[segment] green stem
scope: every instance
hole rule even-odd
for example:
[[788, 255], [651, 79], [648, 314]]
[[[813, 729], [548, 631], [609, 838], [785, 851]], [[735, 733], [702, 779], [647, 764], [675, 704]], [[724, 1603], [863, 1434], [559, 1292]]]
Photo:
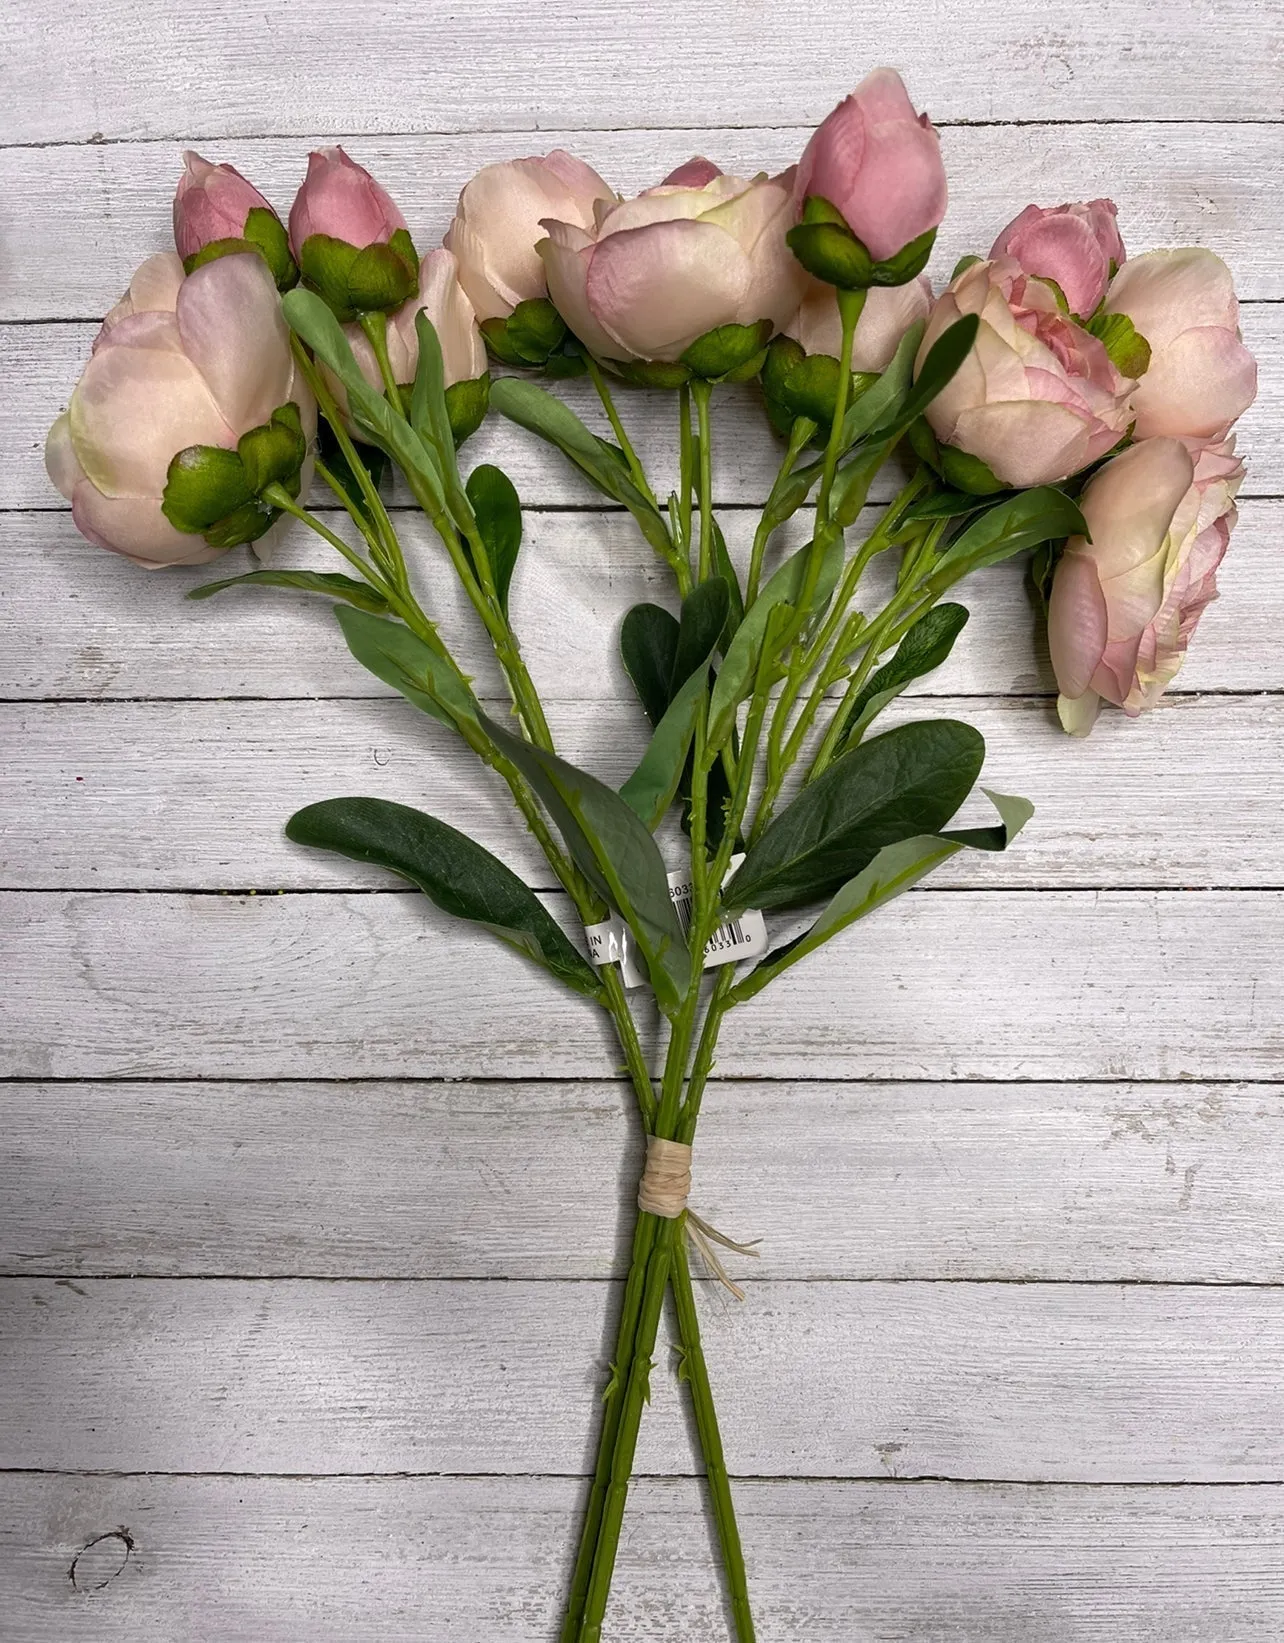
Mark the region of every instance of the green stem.
[[697, 582], [704, 582], [713, 572], [713, 534], [711, 432], [710, 405], [712, 385], [698, 377], [691, 381], [691, 392], [696, 405], [699, 446], [699, 472], [698, 476], [700, 519], [699, 553]]
[[843, 426], [851, 384], [851, 364], [855, 331], [867, 297], [865, 291], [849, 291], [838, 289], [836, 293], [842, 329], [839, 359], [839, 377], [834, 411], [825, 455], [817, 506], [817, 523], [828, 520], [829, 501], [842, 444]]
[[280, 483], [272, 483], [262, 490], [262, 499], [281, 511], [304, 523], [353, 566], [372, 587], [391, 603], [397, 596], [397, 591], [386, 582], [377, 569], [361, 557], [354, 549], [313, 514], [299, 505]]
[[779, 514], [777, 509], [780, 490], [792, 473], [799, 457], [815, 431], [815, 424], [799, 417], [792, 425], [786, 452], [756, 529], [751, 551], [745, 596], [746, 610], [752, 605], [758, 594], [765, 551], [771, 536], [790, 514]]
[[634, 482], [645, 498], [659, 511], [659, 506], [646, 474], [619, 416], [612, 393], [599, 364], [591, 355], [585, 355], [587, 369], [608, 418], [617, 443], [624, 455]]
[[404, 416], [406, 410], [401, 390], [395, 379], [390, 362], [387, 345], [387, 314], [381, 311], [376, 313], [362, 313], [359, 317], [359, 324], [370, 343], [376, 359], [389, 403], [398, 414]]
[[678, 397], [679, 413], [679, 516], [682, 540], [679, 546], [689, 568], [692, 540], [692, 496], [695, 484], [693, 444], [690, 419], [691, 397], [689, 384], [683, 383], [679, 389]]

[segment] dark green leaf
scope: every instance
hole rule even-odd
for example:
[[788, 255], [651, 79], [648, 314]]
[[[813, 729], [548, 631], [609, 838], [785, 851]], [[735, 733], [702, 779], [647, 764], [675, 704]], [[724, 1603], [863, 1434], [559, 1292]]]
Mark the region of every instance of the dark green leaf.
[[[356, 476], [328, 421], [321, 417], [318, 427], [318, 455], [330, 473], [363, 518], [373, 526], [374, 519]], [[389, 460], [386, 453], [376, 445], [366, 445], [359, 455], [374, 485], [378, 488], [389, 468]]]
[[840, 888], [814, 924], [802, 935], [773, 952], [732, 992], [736, 1003], [752, 996], [785, 969], [852, 924], [893, 899], [965, 847], [998, 850], [1006, 849], [1033, 812], [1033, 806], [1026, 800], [984, 790], [999, 812], [1002, 824], [991, 828], [915, 836], [883, 847], [863, 870]]
[[230, 587], [246, 584], [266, 585], [298, 589], [317, 593], [345, 601], [361, 609], [377, 614], [386, 612], [387, 604], [383, 597], [369, 585], [342, 574], [295, 570], [277, 569], [252, 572], [208, 583], [189, 591], [186, 598], [199, 601]]
[[918, 321], [906, 331], [887, 367], [872, 386], [849, 406], [844, 418], [843, 437], [844, 448], [848, 449], [859, 440], [868, 437], [871, 430], [899, 423], [901, 409], [912, 388], [914, 380], [914, 363], [925, 328], [924, 322]]
[[517, 492], [505, 473], [493, 465], [481, 464], [471, 472], [466, 485], [466, 493], [490, 561], [492, 576], [501, 607], [506, 613], [509, 587], [522, 541], [522, 513]]
[[588, 774], [483, 717], [485, 731], [527, 777], [559, 829], [573, 858], [597, 889], [625, 920], [637, 942], [660, 1007], [670, 1016], [677, 1010], [690, 984], [690, 960], [668, 886], [664, 863], [647, 827], [620, 795]]
[[626, 614], [621, 627], [620, 644], [622, 659], [642, 706], [653, 726], [658, 725], [671, 701], [671, 687], [678, 644], [679, 622], [670, 612], [655, 604], [645, 603], [632, 607]]
[[725, 639], [728, 644], [744, 615], [743, 597], [738, 574], [730, 556], [722, 529], [715, 517], [712, 521], [714, 570], [726, 582], [730, 596]]
[[984, 757], [984, 740], [975, 729], [958, 721], [937, 720], [905, 724], [844, 753], [803, 789], [771, 823], [727, 886], [723, 899], [727, 908], [795, 906], [830, 896], [871, 861], [881, 848], [921, 833], [937, 832], [961, 805], [977, 779]]
[[1005, 499], [974, 518], [943, 554], [925, 586], [930, 596], [938, 596], [956, 581], [976, 570], [999, 562], [1024, 549], [1072, 535], [1087, 535], [1086, 523], [1076, 503], [1056, 487], [1038, 487]]
[[891, 659], [871, 676], [857, 697], [839, 746], [843, 748], [859, 742], [869, 724], [886, 705], [917, 679], [933, 671], [947, 659], [959, 634], [968, 621], [969, 613], [962, 605], [948, 603], [931, 607], [907, 630]]
[[285, 827], [291, 841], [385, 867], [414, 883], [439, 907], [456, 917], [483, 925], [523, 955], [534, 960], [574, 990], [597, 999], [602, 991], [594, 969], [577, 951], [528, 886], [487, 849], [432, 816], [403, 805], [369, 797], [344, 797], [313, 804], [294, 814]]
[[639, 765], [621, 788], [621, 796], [652, 831], [658, 826], [678, 789], [692, 742], [709, 667], [725, 628], [729, 598], [725, 581], [712, 576], [684, 600], [668, 706]]
[[401, 693], [416, 706], [452, 729], [479, 724], [480, 710], [466, 679], [455, 666], [400, 623], [340, 604], [334, 611], [352, 655], [377, 677]]
[[973, 347], [979, 327], [979, 318], [975, 315], [966, 315], [947, 328], [931, 347], [915, 377], [913, 388], [891, 418], [869, 436], [875, 440], [897, 437], [922, 415], [930, 404], [952, 379]]
[[903, 520], [955, 518], [979, 511], [990, 504], [985, 499], [969, 493], [954, 491], [944, 491], [920, 498], [909, 506], [901, 516]]
[[981, 498], [994, 497], [1008, 488], [985, 462], [979, 458], [952, 445], [947, 444], [938, 446], [939, 468], [946, 483], [965, 493]]

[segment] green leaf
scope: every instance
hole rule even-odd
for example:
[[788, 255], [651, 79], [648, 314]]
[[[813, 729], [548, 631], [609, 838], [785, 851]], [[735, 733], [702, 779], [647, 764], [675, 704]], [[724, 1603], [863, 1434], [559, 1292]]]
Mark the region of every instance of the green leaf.
[[1100, 313], [1087, 323], [1087, 330], [1102, 342], [1110, 359], [1123, 376], [1130, 378], [1141, 378], [1149, 368], [1151, 360], [1151, 348], [1146, 338], [1136, 330], [1132, 320], [1125, 314], [1110, 314]]
[[[715, 681], [710, 701], [708, 746], [711, 753], [722, 747], [733, 731], [737, 706], [751, 694], [772, 611], [779, 605], [794, 604], [802, 595], [812, 543], [808, 543], [785, 562], [765, 585], [743, 619], [729, 645]], [[843, 566], [844, 544], [841, 533], [833, 533], [825, 549], [810, 614], [818, 613], [827, 606]]]
[[677, 914], [670, 896], [663, 859], [647, 827], [620, 795], [595, 778], [483, 717], [484, 729], [530, 781], [562, 835], [571, 854], [590, 881], [625, 920], [636, 941], [661, 1009], [670, 1016], [678, 1009], [691, 981], [690, 960]]
[[913, 387], [892, 418], [868, 437], [876, 440], [897, 437], [922, 415], [937, 396], [952, 379], [974, 345], [980, 321], [978, 315], [966, 315], [947, 328], [930, 348], [915, 378]]
[[481, 464], [468, 476], [466, 493], [490, 561], [492, 576], [501, 607], [506, 614], [509, 588], [522, 541], [522, 512], [517, 492], [506, 474], [499, 468], [489, 464]]
[[1048, 540], [1088, 534], [1086, 523], [1076, 503], [1062, 490], [1046, 486], [1018, 493], [987, 509], [967, 525], [942, 556], [924, 588], [934, 598], [963, 577], [980, 568], [1000, 562], [1015, 553]]
[[783, 907], [804, 904], [832, 894], [871, 861], [881, 848], [918, 834], [938, 831], [963, 802], [978, 777], [984, 757], [984, 740], [974, 728], [954, 720], [936, 720], [906, 724], [848, 750], [801, 790], [789, 806], [773, 820], [727, 886], [723, 899], [727, 909]]
[[693, 738], [709, 667], [725, 629], [729, 604], [728, 588], [720, 576], [710, 577], [684, 600], [669, 691], [670, 701], [637, 768], [620, 789], [621, 796], [653, 832], [663, 818], [679, 786]]
[[418, 432], [366, 381], [339, 322], [324, 301], [314, 293], [297, 287], [282, 298], [282, 309], [288, 324], [344, 385], [353, 417], [398, 464], [416, 491], [426, 493], [436, 513], [445, 506], [443, 479], [435, 455]]
[[558, 447], [597, 489], [630, 510], [650, 544], [667, 558], [673, 550], [664, 521], [616, 462], [602, 450], [602, 444], [568, 406], [533, 382], [517, 378], [503, 378], [492, 384], [491, 403], [505, 416]]
[[933, 671], [947, 659], [959, 634], [968, 621], [969, 611], [961, 605], [948, 603], [931, 607], [906, 632], [891, 659], [870, 677], [854, 702], [851, 714], [839, 744], [840, 749], [859, 743], [867, 727], [883, 708], [917, 679]]
[[335, 608], [335, 614], [351, 652], [369, 671], [406, 697], [411, 703], [450, 728], [459, 730], [463, 724], [478, 726], [481, 721], [480, 709], [467, 681], [452, 662], [443, 657], [398, 621], [382, 618], [343, 604]]
[[418, 886], [438, 907], [458, 918], [481, 924], [523, 955], [534, 960], [575, 991], [595, 999], [602, 995], [595, 969], [577, 951], [529, 887], [487, 849], [432, 816], [404, 805], [369, 797], [341, 797], [313, 804], [295, 813], [285, 827], [291, 841], [385, 867]]
[[919, 320], [907, 330], [899, 343], [891, 361], [875, 383], [850, 405], [845, 415], [843, 429], [843, 448], [848, 449], [858, 441], [869, 437], [871, 430], [899, 423], [901, 409], [914, 384], [914, 363], [925, 329], [925, 323]]
[[204, 584], [187, 592], [186, 597], [191, 600], [201, 600], [230, 587], [246, 584], [266, 585], [298, 589], [321, 594], [345, 601], [361, 609], [374, 613], [385, 613], [388, 607], [383, 597], [369, 585], [339, 573], [326, 573], [301, 570], [276, 569], [252, 572]]
[[920, 498], [909, 506], [901, 516], [902, 520], [955, 518], [979, 511], [989, 505], [988, 500], [969, 493], [954, 491], [943, 491]]
[[[318, 456], [362, 517], [373, 526], [375, 521], [359, 482], [327, 419], [323, 417], [318, 421]], [[381, 484], [389, 466], [387, 454], [378, 446], [366, 445], [361, 453], [361, 460], [376, 488]]]
[[445, 388], [445, 398], [449, 422], [456, 450], [483, 424], [488, 410], [491, 379], [487, 372], [476, 378], [458, 381]]
[[977, 254], [965, 254], [958, 259], [952, 271], [950, 278], [951, 284], [970, 268], [984, 260]]
[[987, 464], [979, 458], [952, 445], [946, 444], [938, 447], [940, 471], [945, 481], [959, 490], [977, 497], [991, 497], [1008, 489]]
[[730, 595], [725, 638], [728, 642], [744, 618], [743, 596], [737, 571], [731, 558], [722, 529], [716, 518], [711, 521], [712, 527], [714, 569], [727, 585]]
[[671, 699], [671, 686], [678, 645], [679, 622], [670, 612], [655, 604], [643, 603], [633, 607], [626, 613], [621, 627], [620, 646], [622, 659], [642, 706], [653, 726], [660, 724]]
[[785, 969], [858, 920], [895, 898], [965, 847], [996, 851], [1005, 850], [1034, 812], [1028, 800], [983, 790], [1001, 816], [998, 827], [912, 836], [881, 848], [867, 867], [841, 887], [813, 925], [805, 933], [771, 953], [731, 994], [736, 1003], [752, 996]]
[[444, 363], [439, 339], [435, 328], [425, 309], [416, 314], [415, 324], [418, 347], [418, 361], [411, 399], [411, 421], [420, 438], [435, 447], [443, 472], [454, 463], [455, 449], [445, 397]]

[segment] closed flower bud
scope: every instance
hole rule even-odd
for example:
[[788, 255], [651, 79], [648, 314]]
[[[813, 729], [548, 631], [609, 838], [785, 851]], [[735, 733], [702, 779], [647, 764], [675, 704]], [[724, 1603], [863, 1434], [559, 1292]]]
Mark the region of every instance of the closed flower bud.
[[389, 195], [364, 168], [353, 162], [339, 146], [310, 153], [307, 174], [289, 214], [289, 241], [304, 281], [321, 295], [343, 321], [365, 312], [389, 311], [413, 296], [417, 287], [418, 259], [404, 218]]
[[216, 258], [186, 278], [172, 278], [178, 257], [153, 258], [136, 274], [127, 299], [112, 312], [64, 415], [53, 426], [46, 445], [46, 466], [57, 488], [71, 501], [75, 525], [89, 540], [147, 567], [205, 562], [231, 546], [263, 537], [278, 516], [255, 492], [274, 480], [297, 494], [304, 484], [306, 456], [316, 425], [315, 402], [296, 370], [277, 291], [265, 263], [254, 253]]
[[1094, 314], [1114, 273], [1125, 261], [1125, 250], [1118, 230], [1116, 208], [1111, 200], [1099, 199], [1082, 204], [1074, 203], [1051, 208], [1030, 205], [999, 234], [990, 253], [991, 258], [1009, 257], [1017, 261], [1026, 274], [1055, 281], [1064, 296], [1071, 314], [1085, 318]]
[[1150, 346], [1150, 363], [1133, 396], [1137, 438], [1165, 435], [1204, 442], [1220, 441], [1256, 396], [1257, 364], [1242, 342], [1238, 326], [1238, 304], [1230, 271], [1220, 258], [1203, 248], [1153, 251], [1127, 262], [1112, 282], [1105, 301], [1106, 314], [1125, 315]]
[[1215, 573], [1226, 550], [1236, 515], [1233, 500], [1244, 473], [1232, 441], [1192, 451], [1178, 439], [1157, 437], [1141, 441], [1106, 463], [1086, 486], [1080, 505], [1092, 538], [1071, 538], [1057, 564], [1049, 604], [1049, 644], [1060, 693], [1059, 712], [1065, 729], [1081, 736], [1090, 730], [1102, 698], [1134, 716], [1153, 705], [1178, 672], [1203, 610], [1217, 596]]
[[288, 289], [297, 279], [297, 268], [290, 253], [285, 228], [265, 197], [229, 164], [211, 164], [193, 151], [184, 153], [184, 169], [173, 202], [174, 243], [188, 273], [215, 257], [255, 249], [264, 257], [280, 289]]
[[930, 404], [926, 416], [937, 439], [978, 459], [1006, 486], [1026, 487], [1058, 483], [1104, 456], [1126, 435], [1132, 419], [1131, 394], [1136, 382], [1120, 373], [1100, 340], [1063, 313], [1051, 285], [1025, 274], [1014, 259], [974, 263], [956, 278], [938, 300], [930, 316], [919, 356], [920, 367], [930, 347], [950, 325], [969, 313], [980, 317], [976, 341], [954, 377]]

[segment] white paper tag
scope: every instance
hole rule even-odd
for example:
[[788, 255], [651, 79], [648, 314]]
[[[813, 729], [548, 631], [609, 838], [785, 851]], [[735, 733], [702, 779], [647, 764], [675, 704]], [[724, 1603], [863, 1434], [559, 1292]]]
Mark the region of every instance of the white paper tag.
[[[706, 946], [703, 966], [706, 970], [764, 955], [769, 947], [765, 919], [760, 911], [749, 909], [719, 923]], [[628, 927], [619, 916], [613, 914], [609, 919], [585, 929], [590, 957], [597, 966], [612, 962], [620, 964], [622, 980], [626, 988], [633, 989], [647, 984], [647, 978]], [[689, 930], [692, 907], [693, 883], [688, 869], [667, 874], [669, 889], [684, 934]], [[734, 872], [745, 858], [742, 852], [730, 858], [729, 872]]]

